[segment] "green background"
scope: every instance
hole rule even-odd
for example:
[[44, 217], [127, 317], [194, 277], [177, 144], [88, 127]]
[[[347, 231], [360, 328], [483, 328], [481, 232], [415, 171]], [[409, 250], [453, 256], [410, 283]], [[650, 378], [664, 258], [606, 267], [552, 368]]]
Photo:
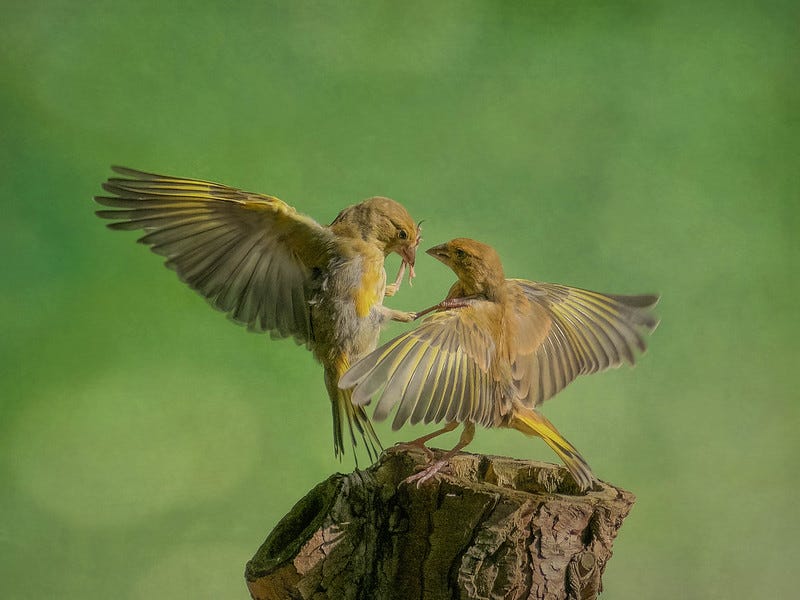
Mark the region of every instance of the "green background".
[[[329, 409], [319, 367], [302, 347], [247, 333], [216, 313], [129, 235], [106, 231], [91, 202], [112, 163], [221, 182], [276, 195], [326, 224], [346, 205], [377, 193], [401, 200], [424, 225], [425, 247], [461, 235], [496, 245], [510, 275], [619, 293], [661, 292], [661, 324], [639, 366], [579, 380], [546, 406], [545, 412], [588, 459], [599, 477], [633, 491], [639, 498], [618, 539], [604, 580], [607, 598], [781, 598], [795, 594], [798, 415], [797, 391], [800, 42], [798, 3], [510, 3], [506, 2], [260, 3], [166, 2], [5, 2], [0, 29], [0, 243], [4, 259], [0, 311], [0, 579], [4, 598], [246, 598], [243, 566], [279, 518], [316, 482], [353, 464], [333, 459]], [[395, 308], [419, 309], [442, 297], [454, 278], [442, 265], [423, 255], [415, 284], [387, 302]], [[545, 445], [510, 431], [479, 431], [472, 450], [556, 461]], [[384, 423], [379, 429], [385, 444], [418, 436], [422, 427], [392, 433]]]

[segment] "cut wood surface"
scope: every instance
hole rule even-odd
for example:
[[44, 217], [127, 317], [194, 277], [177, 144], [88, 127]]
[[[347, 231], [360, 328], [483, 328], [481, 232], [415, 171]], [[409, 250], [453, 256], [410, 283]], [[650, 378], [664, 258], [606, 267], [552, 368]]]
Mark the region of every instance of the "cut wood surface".
[[246, 567], [245, 578], [252, 597], [257, 600], [345, 600], [556, 599], [595, 599], [602, 588], [601, 578], [612, 553], [612, 543], [635, 500], [634, 494], [602, 482], [583, 495], [565, 468], [547, 463], [462, 453], [451, 461], [451, 469], [418, 487], [402, 481], [426, 464], [424, 453], [394, 448], [385, 451], [374, 466], [345, 475], [336, 473], [312, 489], [277, 525]]

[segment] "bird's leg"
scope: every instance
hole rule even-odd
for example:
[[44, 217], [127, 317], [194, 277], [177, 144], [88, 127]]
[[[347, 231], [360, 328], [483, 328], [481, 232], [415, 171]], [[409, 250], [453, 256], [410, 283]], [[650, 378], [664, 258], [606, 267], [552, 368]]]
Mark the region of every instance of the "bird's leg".
[[475, 431], [475, 426], [473, 422], [467, 421], [464, 424], [464, 428], [459, 441], [451, 450], [447, 452], [438, 460], [427, 467], [423, 470], [410, 476], [403, 481], [408, 484], [415, 482], [418, 487], [430, 479], [441, 470], [449, 465], [449, 460], [459, 452], [472, 441]]
[[386, 285], [384, 294], [386, 297], [390, 297], [397, 293], [401, 286], [402, 280], [405, 274], [406, 264], [405, 260], [402, 261], [395, 281], [388, 285]]
[[408, 323], [415, 319], [416, 313], [396, 310], [378, 303], [374, 308], [381, 312], [381, 322], [384, 323], [388, 320]]
[[412, 448], [421, 450], [426, 454], [429, 463], [433, 459], [434, 455], [433, 451], [428, 448], [425, 444], [432, 439], [438, 436], [454, 430], [458, 426], [458, 422], [452, 422], [433, 432], [408, 442], [402, 442], [394, 445], [399, 448]]
[[476, 298], [475, 296], [467, 296], [469, 297], [457, 298], [448, 298], [437, 304], [421, 311], [415, 313], [415, 320], [425, 315], [435, 311], [466, 307], [470, 305]]

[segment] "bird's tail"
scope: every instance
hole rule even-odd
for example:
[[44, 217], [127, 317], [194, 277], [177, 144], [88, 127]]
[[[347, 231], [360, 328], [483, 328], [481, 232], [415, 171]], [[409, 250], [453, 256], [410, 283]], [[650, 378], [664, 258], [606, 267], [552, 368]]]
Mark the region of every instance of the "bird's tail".
[[338, 382], [340, 378], [349, 367], [349, 363], [346, 358], [342, 357], [333, 368], [325, 367], [325, 374], [326, 385], [332, 404], [334, 446], [335, 456], [341, 460], [345, 452], [344, 438], [345, 434], [345, 422], [350, 439], [355, 462], [358, 468], [358, 459], [356, 451], [358, 444], [357, 436], [361, 438], [366, 449], [370, 462], [375, 462], [380, 452], [382, 446], [363, 407], [354, 405], [351, 400], [352, 389], [345, 390], [338, 388]]
[[509, 425], [527, 435], [534, 435], [542, 438], [562, 460], [569, 470], [581, 490], [584, 491], [592, 487], [593, 483], [596, 479], [587, 462], [570, 442], [563, 437], [549, 420], [536, 410], [518, 407], [515, 411]]

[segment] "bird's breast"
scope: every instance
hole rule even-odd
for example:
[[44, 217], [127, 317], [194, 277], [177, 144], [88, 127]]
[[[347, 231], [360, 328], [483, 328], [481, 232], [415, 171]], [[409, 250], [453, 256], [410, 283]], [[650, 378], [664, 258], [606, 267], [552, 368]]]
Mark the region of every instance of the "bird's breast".
[[383, 317], [381, 309], [386, 277], [382, 260], [371, 260], [367, 257], [357, 256], [350, 259], [338, 261], [331, 266], [316, 294], [312, 304], [311, 318], [316, 337], [322, 348], [342, 354], [353, 360], [376, 348]]
[[357, 316], [361, 318], [366, 318], [376, 304], [382, 304], [382, 300], [385, 292], [386, 274], [382, 262], [376, 264], [375, 261], [363, 261], [360, 279], [355, 286], [352, 293], [352, 297]]

